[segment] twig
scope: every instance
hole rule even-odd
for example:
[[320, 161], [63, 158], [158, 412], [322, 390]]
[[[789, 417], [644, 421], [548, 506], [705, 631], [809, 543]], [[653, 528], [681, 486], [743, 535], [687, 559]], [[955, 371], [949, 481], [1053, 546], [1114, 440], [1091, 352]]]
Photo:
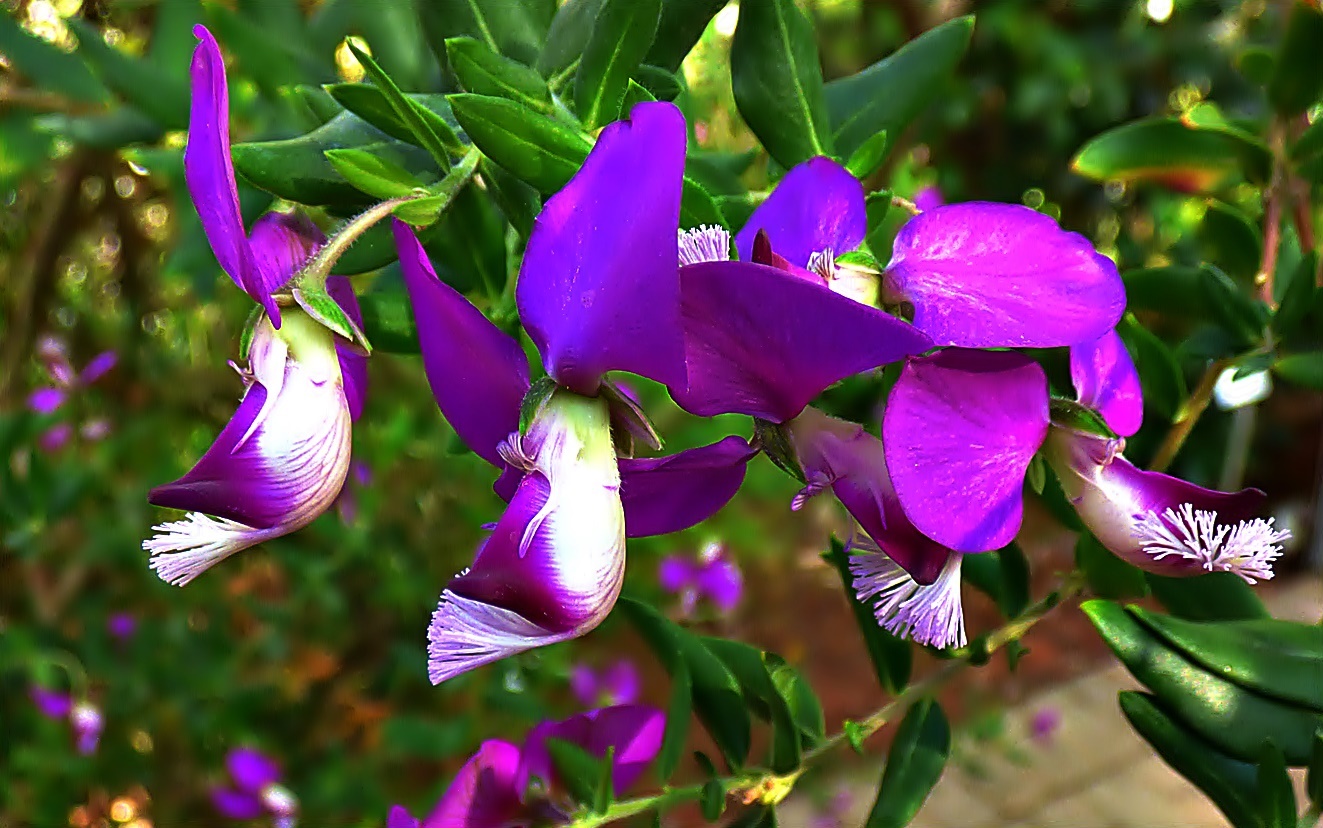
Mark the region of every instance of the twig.
[[1184, 405], [1159, 446], [1150, 465], [1152, 471], [1165, 471], [1170, 465], [1188, 437], [1192, 429], [1209, 405], [1217, 379], [1232, 362], [1226, 359], [1218, 359], [1208, 365], [1198, 385]]
[[1270, 126], [1268, 135], [1272, 157], [1272, 168], [1270, 182], [1263, 195], [1264, 211], [1263, 246], [1261, 262], [1254, 281], [1259, 287], [1259, 298], [1270, 308], [1276, 308], [1274, 293], [1275, 273], [1280, 243], [1283, 198], [1286, 194], [1285, 132], [1282, 124], [1277, 120]]
[[896, 195], [892, 195], [891, 200], [891, 204], [906, 211], [912, 216], [916, 216], [922, 211], [915, 202]]

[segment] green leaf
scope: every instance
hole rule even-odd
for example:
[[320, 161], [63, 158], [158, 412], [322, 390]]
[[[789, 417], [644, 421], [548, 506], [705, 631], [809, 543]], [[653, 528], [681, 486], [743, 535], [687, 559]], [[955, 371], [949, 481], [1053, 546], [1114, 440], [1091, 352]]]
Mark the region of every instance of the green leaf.
[[[324, 88], [336, 102], [368, 123], [392, 137], [405, 142], [418, 145], [416, 136], [408, 124], [402, 119], [381, 90], [373, 85], [357, 83], [328, 84]], [[452, 133], [458, 125], [445, 96], [432, 94], [411, 94], [406, 96], [413, 103], [420, 117], [434, 124], [437, 134]], [[463, 150], [462, 145], [456, 144], [455, 149]]]
[[345, 312], [326, 290], [324, 285], [304, 284], [293, 288], [292, 293], [296, 303], [316, 321], [344, 339], [359, 346], [366, 353], [371, 354], [371, 346], [359, 325]]
[[[375, 58], [385, 71], [403, 88], [419, 89], [430, 85], [436, 62], [429, 50], [423, 28], [419, 24], [414, 3], [404, 0], [393, 2], [380, 2], [376, 0], [357, 0], [350, 31], [366, 39], [368, 43], [390, 44]], [[258, 0], [263, 3], [270, 0]]]
[[481, 163], [481, 173], [491, 195], [507, 221], [511, 224], [523, 239], [528, 239], [536, 216], [540, 210], [542, 202], [538, 191], [484, 157]]
[[1204, 260], [1216, 265], [1241, 283], [1250, 284], [1258, 270], [1262, 253], [1262, 239], [1259, 231], [1245, 214], [1233, 207], [1219, 201], [1210, 201], [1198, 233]]
[[1145, 577], [1153, 594], [1163, 606], [1178, 617], [1196, 621], [1207, 620], [1212, 621], [1263, 618], [1271, 617], [1253, 589], [1235, 574], [1222, 572], [1192, 577], [1169, 577], [1146, 573]]
[[1169, 421], [1173, 420], [1187, 396], [1183, 374], [1170, 348], [1160, 339], [1136, 320], [1133, 314], [1127, 313], [1117, 327], [1118, 332], [1135, 362], [1140, 379], [1145, 402]]
[[1323, 12], [1307, 2], [1293, 2], [1291, 6], [1285, 37], [1273, 68], [1273, 73], [1267, 89], [1269, 99], [1276, 108], [1285, 115], [1293, 115], [1303, 112], [1316, 102], [1323, 91], [1323, 72], [1319, 71], [1318, 60], [1323, 51]]
[[881, 628], [870, 605], [860, 600], [853, 586], [853, 577], [849, 567], [849, 557], [842, 543], [833, 537], [830, 542], [829, 551], [823, 555], [835, 569], [841, 579], [844, 592], [862, 636], [880, 686], [887, 693], [900, 693], [909, 682], [912, 668], [912, 651], [909, 644]]
[[764, 805], [758, 804], [745, 811], [738, 817], [727, 825], [726, 828], [776, 828], [776, 822], [775, 808], [770, 805]]
[[864, 727], [860, 724], [850, 720], [846, 720], [843, 724], [842, 729], [853, 750], [860, 755], [864, 755], [864, 742], [868, 735]]
[[715, 822], [724, 812], [727, 798], [724, 786], [719, 779], [712, 779], [703, 785], [700, 801], [700, 809], [704, 819], [709, 822]]
[[772, 724], [773, 730], [770, 768], [778, 774], [786, 774], [798, 768], [801, 760], [801, 747], [798, 729], [785, 699], [781, 696], [770, 675], [764, 653], [748, 644], [714, 637], [705, 637], [700, 639], [703, 646], [720, 660], [736, 679], [748, 708], [759, 718]]
[[122, 98], [166, 128], [183, 129], [188, 125], [189, 93], [182, 67], [160, 67], [149, 61], [131, 56], [106, 42], [95, 26], [79, 18], [69, 18], [66, 22], [79, 39], [78, 54], [85, 58], [103, 83]]
[[1307, 330], [1306, 321], [1315, 307], [1318, 292], [1315, 283], [1315, 277], [1318, 261], [1317, 252], [1309, 251], [1289, 273], [1280, 304], [1271, 321], [1271, 327], [1280, 339], [1291, 340], [1296, 334]]
[[687, 667], [677, 654], [663, 660], [672, 682], [671, 692], [666, 712], [666, 726], [661, 747], [655, 760], [658, 776], [668, 781], [672, 776], [685, 752], [692, 713], [692, 681]]
[[1323, 728], [1314, 733], [1313, 746], [1306, 781], [1306, 792], [1309, 799], [1315, 806], [1323, 806]]
[[808, 750], [825, 740], [825, 716], [820, 701], [805, 677], [795, 668], [773, 654], [765, 654], [764, 659], [767, 664], [773, 683], [791, 711], [791, 716], [800, 731], [802, 746]]
[[950, 752], [950, 727], [940, 706], [931, 699], [924, 699], [910, 708], [901, 724], [889, 752], [877, 798], [866, 823], [866, 828], [902, 828], [911, 822], [942, 775]]
[[1130, 123], [1107, 131], [1090, 140], [1073, 159], [1072, 166], [1077, 173], [1099, 181], [1116, 180], [1127, 182], [1147, 181], [1157, 183], [1179, 192], [1194, 193], [1214, 190], [1237, 176], [1248, 156], [1255, 156], [1255, 170], [1267, 163], [1259, 154], [1259, 150], [1223, 132], [1192, 128], [1175, 118], [1151, 118]]
[[684, 59], [698, 42], [711, 19], [727, 4], [727, 0], [662, 0], [661, 15], [656, 34], [644, 62], [672, 71], [678, 70]]
[[1206, 794], [1236, 828], [1256, 828], [1260, 825], [1254, 810], [1256, 771], [1253, 765], [1230, 758], [1179, 723], [1149, 694], [1132, 691], [1123, 691], [1119, 694], [1120, 708], [1138, 734], [1149, 742], [1166, 763]]
[[587, 137], [565, 125], [547, 118], [520, 104], [506, 99], [472, 94], [450, 95], [451, 106], [456, 118], [472, 141], [482, 152], [515, 176], [545, 194], [555, 193], [569, 181], [587, 156], [591, 146]]
[[660, 67], [644, 64], [638, 67], [633, 74], [633, 79], [655, 99], [663, 101], [674, 101], [682, 91], [682, 82], [674, 73]]
[[549, 786], [557, 783], [565, 788], [575, 802], [585, 805], [594, 813], [603, 813], [609, 803], [609, 795], [606, 802], [602, 802], [601, 792], [604, 778], [606, 790], [610, 791], [611, 762], [607, 757], [597, 758], [578, 745], [558, 738], [547, 738], [544, 743], [553, 765], [557, 779], [542, 781]]
[[1112, 649], [1135, 678], [1151, 690], [1180, 721], [1233, 758], [1254, 762], [1266, 737], [1279, 746], [1289, 764], [1302, 765], [1308, 761], [1313, 733], [1323, 722], [1323, 714], [1266, 698], [1207, 671], [1182, 656], [1118, 605], [1094, 599], [1081, 606]]
[[683, 180], [680, 220], [681, 227], [687, 229], [702, 225], [715, 225], [730, 227], [721, 209], [703, 186], [687, 175]]
[[1027, 561], [1018, 546], [1011, 544], [998, 551], [966, 556], [962, 563], [962, 575], [966, 582], [988, 595], [996, 602], [1003, 616], [1009, 619], [1018, 616], [1029, 603], [1029, 573]]
[[419, 350], [416, 328], [407, 294], [402, 290], [372, 291], [358, 297], [363, 318], [363, 330], [378, 352], [402, 354], [417, 354]]
[[1200, 286], [1215, 319], [1219, 325], [1242, 350], [1249, 350], [1262, 342], [1265, 335], [1266, 320], [1256, 303], [1240, 286], [1221, 270], [1211, 265], [1203, 265]]
[[348, 48], [380, 90], [397, 117], [407, 126], [418, 144], [428, 151], [443, 172], [449, 171], [450, 159], [447, 148], [458, 148], [460, 144], [457, 137], [441, 119], [431, 118], [423, 113], [428, 111], [404, 95], [394, 82], [367, 53], [351, 40], [345, 40]]
[[548, 28], [557, 9], [556, 0], [447, 0], [441, 2], [418, 0], [415, 4], [424, 30], [439, 60], [446, 61], [445, 39], [465, 36], [475, 38], [492, 51], [528, 65], [533, 65], [548, 37]]
[[846, 167], [854, 176], [862, 181], [870, 176], [880, 168], [885, 156], [888, 145], [888, 134], [885, 129], [872, 136], [850, 154]]
[[882, 190], [868, 193], [866, 197], [866, 224], [868, 231], [865, 240], [866, 245], [875, 255], [884, 254], [889, 250], [891, 240], [887, 230], [885, 220], [891, 208], [893, 194], [888, 190]]
[[[239, 66], [266, 94], [274, 96], [281, 87], [305, 83], [317, 83], [333, 80], [335, 73], [329, 51], [320, 56], [308, 49], [299, 29], [291, 30], [279, 24], [254, 19], [249, 11], [239, 12], [218, 4], [206, 4], [207, 20], [219, 42], [234, 55]], [[187, 62], [165, 66], [172, 73], [181, 72]], [[267, 0], [258, 7], [276, 5]], [[195, 16], [190, 22], [198, 22]]]
[[622, 104], [631, 76], [640, 65], [656, 32], [660, 14], [660, 0], [606, 0], [600, 9], [576, 74], [574, 94], [575, 110], [587, 128], [594, 129], [620, 117]]
[[442, 231], [435, 244], [439, 267], [447, 272], [446, 281], [465, 292], [481, 286], [489, 296], [500, 297], [507, 278], [507, 258], [504, 223], [485, 192], [474, 183], [469, 183], [457, 196], [442, 218]]
[[56, 93], [76, 102], [95, 104], [105, 103], [108, 99], [107, 91], [83, 60], [28, 32], [19, 25], [14, 14], [0, 15], [0, 49], [15, 70], [42, 88]]
[[733, 771], [742, 769], [750, 748], [750, 722], [739, 682], [721, 660], [704, 646], [700, 639], [662, 616], [652, 607], [629, 598], [622, 598], [617, 605], [670, 672], [674, 663], [683, 663], [691, 683], [693, 708]]
[[582, 56], [592, 32], [594, 23], [602, 8], [605, 0], [566, 0], [557, 10], [552, 20], [541, 50], [536, 59], [535, 68], [547, 78], [569, 71]]
[[1294, 160], [1303, 160], [1323, 151], [1323, 119], [1319, 119], [1310, 125], [1291, 146], [1289, 151], [1290, 157]]
[[357, 149], [332, 149], [323, 152], [332, 167], [359, 190], [381, 199], [388, 199], [408, 195], [422, 185], [407, 171], [387, 158]]
[[1149, 310], [1179, 319], [1201, 322], [1207, 320], [1211, 313], [1209, 303], [1201, 291], [1202, 269], [1196, 266], [1171, 265], [1151, 268], [1141, 268], [1127, 271], [1123, 276], [1127, 297], [1127, 305], [1130, 310]]
[[968, 47], [975, 25], [974, 16], [965, 16], [951, 20], [924, 33], [889, 56], [854, 75], [826, 84], [825, 97], [838, 151], [852, 154], [878, 132], [885, 131], [897, 136], [931, 103], [938, 99]]
[[1264, 828], [1298, 828], [1298, 814], [1295, 794], [1282, 752], [1270, 740], [1263, 744], [1260, 752], [1256, 782], [1257, 792], [1257, 810], [1261, 818]]
[[1273, 365], [1273, 371], [1279, 376], [1293, 383], [1309, 388], [1323, 390], [1323, 350], [1314, 352], [1300, 353], [1279, 357]]
[[552, 112], [551, 95], [546, 83], [534, 69], [495, 52], [478, 40], [468, 37], [446, 39], [445, 46], [451, 67], [466, 92], [508, 98], [540, 111]]
[[1082, 571], [1086, 578], [1091, 592], [1099, 597], [1114, 599], [1144, 597], [1149, 593], [1143, 571], [1106, 550], [1090, 533], [1082, 533], [1076, 543], [1075, 552], [1076, 567]]
[[742, 5], [730, 55], [733, 93], [740, 115], [774, 160], [787, 169], [811, 157], [830, 154], [832, 146], [816, 40], [812, 25], [792, 0], [763, 0]]
[[647, 90], [632, 79], [630, 79], [624, 97], [622, 104], [622, 109], [627, 112], [632, 109], [635, 104], [647, 102], [655, 102], [656, 98]]

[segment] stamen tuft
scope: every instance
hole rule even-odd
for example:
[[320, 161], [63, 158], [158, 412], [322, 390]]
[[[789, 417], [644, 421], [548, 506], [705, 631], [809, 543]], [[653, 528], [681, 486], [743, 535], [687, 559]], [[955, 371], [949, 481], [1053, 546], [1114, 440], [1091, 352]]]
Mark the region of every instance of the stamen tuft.
[[173, 585], [184, 586], [211, 567], [228, 557], [278, 534], [270, 530], [255, 529], [239, 522], [192, 512], [184, 520], [164, 523], [153, 526], [153, 530], [159, 534], [142, 542], [142, 548], [152, 554], [148, 565], [161, 579]]
[[507, 609], [464, 597], [446, 588], [441, 597], [429, 627], [428, 666], [430, 682], [436, 684], [474, 668], [532, 648], [574, 637], [575, 632], [554, 633]]
[[1282, 555], [1284, 542], [1291, 537], [1290, 531], [1275, 529], [1273, 518], [1242, 521], [1235, 525], [1218, 524], [1216, 511], [1196, 510], [1192, 504], [1186, 503], [1176, 508], [1168, 508], [1160, 515], [1152, 511], [1138, 518], [1133, 528], [1133, 535], [1143, 546], [1144, 551], [1158, 561], [1173, 555], [1200, 564], [1206, 572], [1225, 571], [1235, 573], [1250, 584], [1273, 578], [1272, 563]]
[[689, 230], [680, 230], [678, 234], [680, 265], [687, 265], [717, 261], [726, 261], [730, 259], [730, 234], [726, 229], [718, 225], [702, 225]]
[[961, 582], [960, 575], [962, 555], [952, 552], [937, 579], [930, 585], [920, 585], [866, 536], [856, 535], [847, 546], [854, 587], [861, 601], [874, 601], [875, 617], [883, 628], [896, 635], [939, 649], [966, 646], [967, 639], [961, 599]]

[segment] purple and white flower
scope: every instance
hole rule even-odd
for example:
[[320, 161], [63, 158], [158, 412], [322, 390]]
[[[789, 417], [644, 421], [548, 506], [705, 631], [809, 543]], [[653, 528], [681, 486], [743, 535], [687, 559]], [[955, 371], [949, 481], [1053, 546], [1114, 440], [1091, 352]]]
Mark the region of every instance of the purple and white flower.
[[235, 748], [228, 752], [225, 760], [228, 779], [227, 785], [213, 788], [211, 792], [212, 803], [218, 812], [229, 819], [247, 821], [267, 816], [273, 817], [274, 828], [294, 828], [298, 808], [297, 800], [291, 792], [280, 784], [280, 771], [275, 761], [258, 750], [249, 748]]
[[576, 699], [586, 706], [601, 706], [606, 707], [632, 703], [638, 699], [641, 688], [641, 681], [637, 670], [632, 662], [626, 659], [620, 659], [598, 671], [586, 664], [578, 664], [572, 668], [569, 681], [571, 689]]
[[[53, 414], [80, 391], [98, 380], [112, 369], [118, 361], [114, 351], [105, 351], [92, 358], [81, 371], [75, 371], [70, 361], [65, 343], [52, 336], [43, 336], [38, 344], [36, 351], [52, 381], [52, 385], [40, 388], [30, 394], [26, 406], [35, 413], [45, 415]], [[45, 430], [37, 439], [41, 449], [50, 452], [57, 451], [68, 443], [75, 433], [75, 427], [69, 423], [56, 423]], [[102, 440], [109, 432], [109, 423], [103, 418], [94, 417], [85, 421], [77, 431], [87, 440]]]
[[703, 547], [696, 559], [687, 556], [671, 555], [664, 557], [658, 568], [658, 581], [662, 588], [679, 596], [682, 616], [692, 615], [700, 599], [706, 599], [723, 615], [730, 614], [738, 604], [743, 592], [743, 576], [738, 564], [728, 555], [725, 544], [714, 540]]
[[30, 697], [40, 714], [45, 717], [51, 719], [68, 721], [75, 739], [75, 747], [80, 754], [90, 755], [96, 751], [104, 725], [104, 718], [99, 708], [86, 699], [75, 702], [73, 696], [68, 693], [50, 690], [34, 684], [29, 690]]

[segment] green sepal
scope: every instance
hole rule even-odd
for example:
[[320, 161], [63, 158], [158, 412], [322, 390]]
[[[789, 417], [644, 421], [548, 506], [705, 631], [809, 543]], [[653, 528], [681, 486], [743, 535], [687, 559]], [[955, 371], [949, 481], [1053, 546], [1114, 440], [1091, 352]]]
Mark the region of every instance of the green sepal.
[[291, 291], [295, 302], [313, 319], [358, 348], [365, 354], [371, 354], [371, 345], [362, 330], [331, 296], [326, 290], [324, 280], [320, 285], [310, 280], [301, 284], [296, 284]]
[[532, 382], [528, 391], [521, 402], [519, 425], [520, 434], [526, 435], [534, 419], [545, 404], [554, 394], [558, 387], [554, 379], [548, 376], [543, 376]]
[[241, 360], [247, 360], [249, 355], [252, 341], [258, 325], [265, 314], [265, 309], [260, 304], [250, 310], [241, 332], [240, 347], [239, 355]]

